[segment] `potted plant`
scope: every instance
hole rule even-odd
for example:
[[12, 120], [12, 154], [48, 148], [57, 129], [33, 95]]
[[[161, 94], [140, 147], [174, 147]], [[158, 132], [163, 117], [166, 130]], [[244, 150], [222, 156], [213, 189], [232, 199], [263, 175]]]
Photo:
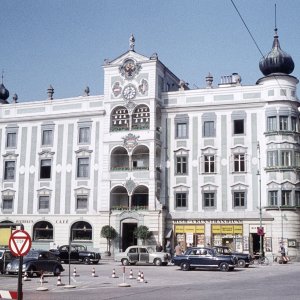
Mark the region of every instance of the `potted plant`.
[[145, 245], [146, 240], [150, 239], [153, 234], [151, 230], [150, 232], [149, 229], [147, 226], [142, 225], [137, 227], [136, 227], [134, 231], [134, 234], [137, 238], [142, 240], [142, 244]]
[[115, 239], [117, 237], [117, 233], [115, 229], [113, 227], [109, 225], [106, 225], [102, 227], [101, 232], [101, 237], [106, 238], [107, 242], [107, 251], [104, 253], [108, 256], [112, 255], [111, 254], [110, 250], [111, 248], [111, 241]]

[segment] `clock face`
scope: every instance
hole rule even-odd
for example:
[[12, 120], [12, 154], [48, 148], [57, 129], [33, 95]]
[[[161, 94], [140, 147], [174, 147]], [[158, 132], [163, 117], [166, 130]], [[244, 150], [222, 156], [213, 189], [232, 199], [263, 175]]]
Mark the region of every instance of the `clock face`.
[[131, 100], [135, 98], [137, 93], [137, 91], [135, 87], [133, 86], [135, 85], [130, 84], [126, 86], [125, 86], [123, 90], [123, 95], [124, 99], [129, 100]]

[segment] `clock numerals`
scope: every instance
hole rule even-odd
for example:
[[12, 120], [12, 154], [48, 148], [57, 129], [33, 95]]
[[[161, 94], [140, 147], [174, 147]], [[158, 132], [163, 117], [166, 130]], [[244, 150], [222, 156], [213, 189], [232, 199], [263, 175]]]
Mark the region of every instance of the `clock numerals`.
[[126, 86], [125, 86], [123, 90], [123, 98], [127, 100], [132, 100], [136, 97], [137, 93], [137, 91], [134, 85], [130, 84]]

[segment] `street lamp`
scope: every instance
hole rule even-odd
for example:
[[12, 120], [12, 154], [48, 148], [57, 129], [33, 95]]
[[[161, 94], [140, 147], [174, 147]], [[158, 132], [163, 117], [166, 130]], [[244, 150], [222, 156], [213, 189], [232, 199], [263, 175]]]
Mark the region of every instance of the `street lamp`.
[[262, 214], [261, 195], [261, 171], [260, 152], [260, 146], [259, 142], [257, 142], [257, 146], [258, 164], [258, 168], [257, 172], [259, 187], [259, 218], [260, 226], [258, 232], [258, 233], [260, 236], [260, 257], [263, 256], [263, 233], [264, 235], [262, 224]]

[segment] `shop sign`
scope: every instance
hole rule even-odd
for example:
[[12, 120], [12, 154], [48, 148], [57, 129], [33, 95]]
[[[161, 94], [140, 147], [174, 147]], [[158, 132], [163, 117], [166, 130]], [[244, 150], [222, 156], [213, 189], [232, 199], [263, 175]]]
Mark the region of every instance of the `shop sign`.
[[243, 234], [243, 225], [219, 225], [213, 224], [212, 227], [212, 234], [231, 234]]
[[175, 233], [196, 233], [200, 234], [205, 232], [205, 228], [204, 225], [175, 225]]

